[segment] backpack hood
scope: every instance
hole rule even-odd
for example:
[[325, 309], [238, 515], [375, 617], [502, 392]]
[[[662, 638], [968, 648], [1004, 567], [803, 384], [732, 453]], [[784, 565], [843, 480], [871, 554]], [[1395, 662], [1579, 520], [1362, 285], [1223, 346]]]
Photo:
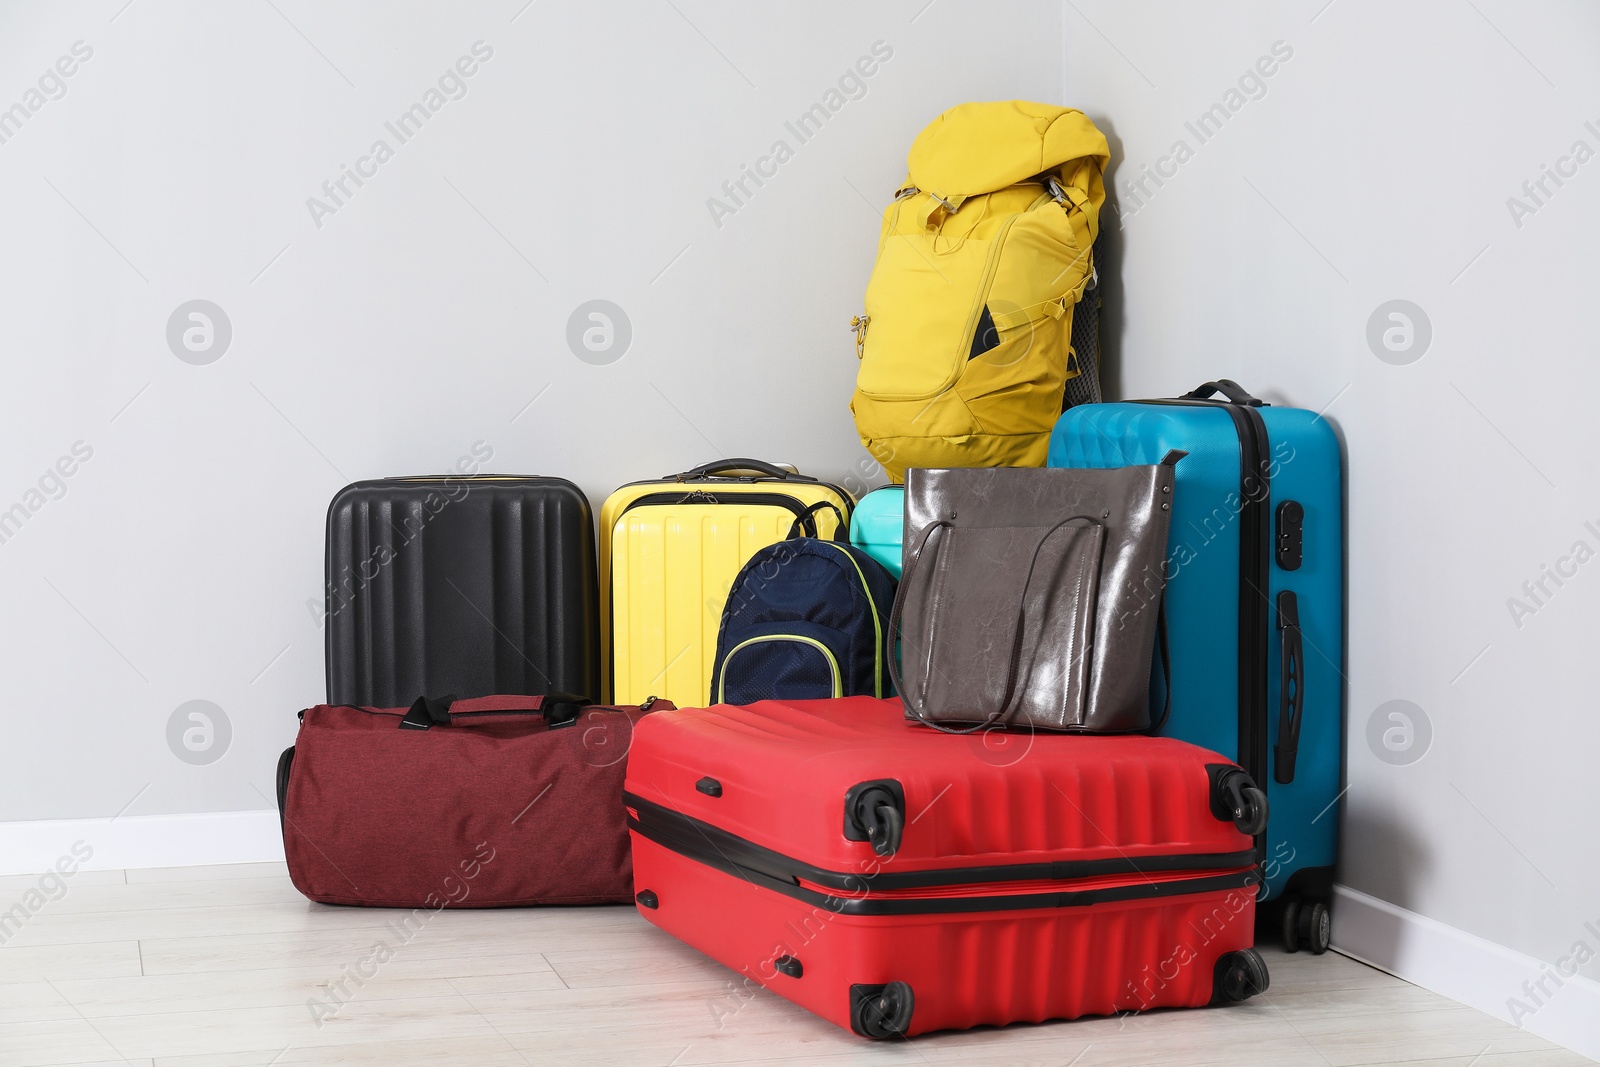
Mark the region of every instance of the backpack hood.
[[[1024, 101], [971, 102], [946, 110], [916, 137], [908, 156], [908, 184], [946, 198], [971, 196], [996, 191], [1052, 170], [1069, 179], [1087, 162], [1098, 178], [1110, 158], [1106, 138], [1082, 112], [1074, 109]], [[1080, 179], [1075, 183], [1087, 189], [1088, 183]]]

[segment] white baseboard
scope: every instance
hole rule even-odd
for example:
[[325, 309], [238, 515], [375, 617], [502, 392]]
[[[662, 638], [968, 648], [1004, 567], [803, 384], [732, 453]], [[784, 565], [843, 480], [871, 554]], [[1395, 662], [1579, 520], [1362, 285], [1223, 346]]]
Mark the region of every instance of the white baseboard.
[[278, 813], [271, 809], [192, 814], [122, 816], [114, 819], [59, 820], [0, 823], [0, 875], [41, 873], [53, 869], [64, 856], [81, 869], [120, 869], [210, 865], [284, 860]]
[[[1554, 966], [1350, 888], [1335, 885], [1333, 948], [1407, 981], [1477, 1009], [1593, 1059], [1600, 1059], [1600, 983], [1581, 977], [1565, 977]], [[1600, 917], [1577, 935], [1594, 954], [1600, 954]], [[1545, 993], [1536, 986], [1544, 978]]]

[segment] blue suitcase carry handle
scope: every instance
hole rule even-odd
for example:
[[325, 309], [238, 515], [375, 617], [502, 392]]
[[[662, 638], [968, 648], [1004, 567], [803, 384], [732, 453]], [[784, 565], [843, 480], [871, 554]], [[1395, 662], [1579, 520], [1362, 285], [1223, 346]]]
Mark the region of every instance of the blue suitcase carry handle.
[[1277, 626], [1281, 634], [1279, 722], [1278, 740], [1274, 747], [1274, 780], [1280, 784], [1291, 784], [1294, 779], [1302, 715], [1303, 653], [1297, 596], [1293, 591], [1280, 591], [1277, 600]]
[[1223, 378], [1215, 381], [1208, 381], [1197, 388], [1183, 395], [1181, 399], [1208, 399], [1219, 393], [1223, 394], [1228, 400], [1234, 403], [1252, 407], [1268, 406], [1264, 402], [1255, 397], [1236, 382], [1230, 379]]

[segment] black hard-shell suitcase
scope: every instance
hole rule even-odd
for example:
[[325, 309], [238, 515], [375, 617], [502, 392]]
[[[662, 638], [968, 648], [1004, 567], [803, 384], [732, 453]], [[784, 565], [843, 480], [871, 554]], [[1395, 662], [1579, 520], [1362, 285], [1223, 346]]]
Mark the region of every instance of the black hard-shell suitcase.
[[384, 707], [406, 705], [421, 695], [467, 698], [497, 694], [599, 693], [598, 618], [594, 529], [589, 503], [580, 488], [563, 478], [441, 475], [361, 481], [346, 487], [331, 502], [327, 521], [325, 634], [328, 703]]

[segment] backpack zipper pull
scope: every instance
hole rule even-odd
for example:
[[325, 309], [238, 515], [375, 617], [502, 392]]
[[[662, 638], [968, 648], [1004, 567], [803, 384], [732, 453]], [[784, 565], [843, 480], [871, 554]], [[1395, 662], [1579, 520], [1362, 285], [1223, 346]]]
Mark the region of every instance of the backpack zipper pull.
[[858, 360], [864, 359], [864, 344], [865, 336], [870, 320], [870, 316], [862, 315], [851, 318], [850, 327], [856, 336], [856, 347]]

